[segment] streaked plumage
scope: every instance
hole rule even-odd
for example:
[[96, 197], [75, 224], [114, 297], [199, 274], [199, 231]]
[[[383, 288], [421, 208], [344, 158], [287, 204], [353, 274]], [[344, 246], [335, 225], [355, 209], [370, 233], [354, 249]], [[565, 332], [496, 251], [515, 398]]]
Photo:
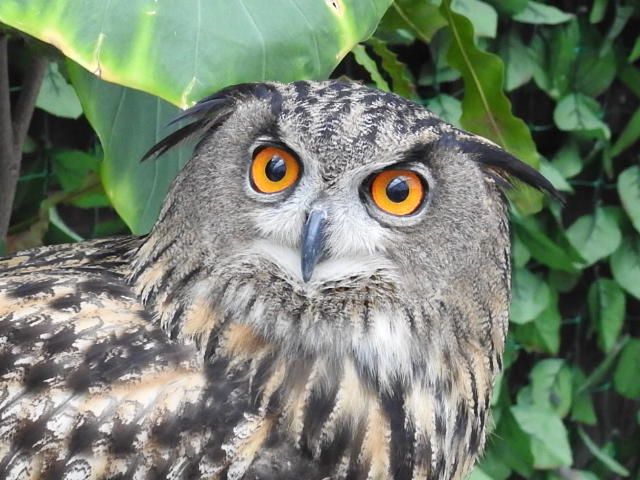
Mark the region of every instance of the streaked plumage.
[[[468, 473], [484, 443], [491, 389], [499, 368], [507, 328], [510, 285], [509, 234], [502, 188], [511, 175], [552, 192], [553, 188], [536, 172], [488, 142], [448, 126], [417, 104], [355, 84], [299, 82], [292, 84], [255, 84], [233, 87], [203, 101], [184, 115], [190, 123], [156, 147], [160, 153], [190, 134], [202, 136], [193, 159], [175, 181], [151, 235], [141, 238], [118, 238], [34, 249], [0, 260], [0, 478], [55, 478], [402, 479], [458, 479]], [[392, 165], [408, 166], [423, 175], [428, 190], [424, 206], [403, 219], [378, 211], [368, 198], [367, 177]], [[252, 152], [261, 141], [285, 145], [300, 158], [302, 173], [295, 187], [268, 197], [258, 194], [247, 179]], [[305, 223], [313, 210], [325, 212], [324, 254], [313, 257], [313, 276], [305, 282], [300, 264], [301, 237], [307, 238]]]

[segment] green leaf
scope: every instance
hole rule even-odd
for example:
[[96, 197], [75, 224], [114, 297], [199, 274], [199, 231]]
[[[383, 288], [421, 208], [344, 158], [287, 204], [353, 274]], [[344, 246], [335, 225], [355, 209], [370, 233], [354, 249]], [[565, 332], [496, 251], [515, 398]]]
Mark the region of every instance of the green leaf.
[[513, 284], [511, 306], [511, 322], [518, 324], [522, 324], [533, 321], [535, 317], [541, 314], [549, 304], [550, 300], [550, 291], [548, 285], [537, 276], [525, 269], [515, 269], [513, 277]]
[[82, 208], [107, 207], [111, 205], [110, 204], [102, 189], [99, 185], [93, 187], [98, 181], [96, 177], [100, 164], [100, 160], [94, 156], [82, 151], [72, 150], [56, 151], [52, 156], [52, 162], [53, 172], [64, 192], [71, 194], [71, 199], [66, 203], [70, 203], [75, 206]]
[[381, 58], [383, 68], [391, 78], [393, 92], [408, 98], [416, 98], [415, 86], [410, 73], [406, 64], [402, 63], [398, 58], [396, 54], [390, 50], [385, 42], [377, 38], [373, 37], [366, 43], [372, 47], [373, 52]]
[[634, 45], [630, 54], [629, 53], [628, 62], [631, 63], [635, 62], [639, 57], [640, 59], [640, 35], [635, 41]]
[[452, 10], [468, 18], [473, 24], [474, 33], [481, 37], [496, 38], [498, 16], [496, 11], [491, 5], [479, 0], [452, 0], [451, 5]]
[[611, 134], [607, 125], [600, 119], [602, 115], [602, 109], [596, 100], [580, 93], [572, 93], [561, 99], [556, 106], [553, 115], [555, 123], [560, 130], [581, 132], [602, 139], [609, 139]]
[[561, 420], [551, 410], [533, 406], [523, 406], [517, 405], [510, 409], [522, 430], [530, 435], [531, 449], [534, 461], [534, 467], [538, 469], [551, 469], [563, 466], [569, 466], [573, 463], [567, 432]]
[[562, 318], [558, 309], [558, 296], [556, 291], [550, 290], [550, 300], [546, 308], [530, 322], [515, 326], [513, 333], [517, 341], [528, 351], [542, 352], [554, 355], [558, 353], [560, 345], [560, 330]]
[[623, 208], [629, 217], [636, 231], [640, 233], [640, 167], [636, 165], [626, 169], [618, 176], [617, 187]]
[[529, 48], [525, 46], [516, 30], [512, 30], [506, 35], [501, 37], [499, 48], [500, 57], [504, 60], [506, 68], [505, 75], [505, 90], [511, 91], [529, 82], [533, 75], [533, 71], [535, 67], [535, 61]]
[[84, 240], [84, 238], [70, 228], [64, 221], [60, 216], [57, 208], [54, 206], [49, 208], [48, 214], [49, 220], [54, 228], [58, 229], [62, 235], [65, 242], [79, 242]]
[[521, 427], [514, 416], [511, 408], [506, 408], [502, 410], [499, 422], [494, 435], [489, 436], [488, 440], [490, 449], [510, 468], [526, 478], [531, 477], [533, 462], [534, 460], [531, 451], [531, 437]]
[[510, 17], [524, 10], [527, 5], [529, 0], [487, 0], [490, 4], [494, 6], [501, 14], [504, 14]]
[[570, 184], [566, 181], [564, 177], [560, 171], [556, 169], [554, 165], [547, 160], [541, 157], [540, 162], [540, 167], [539, 169], [540, 173], [548, 179], [558, 191], [565, 192], [573, 193], [574, 191]]
[[538, 261], [551, 268], [571, 272], [579, 271], [572, 258], [566, 253], [562, 247], [548, 237], [540, 227], [534, 222], [512, 216], [512, 221], [516, 233], [518, 237], [526, 246], [533, 257]]
[[571, 411], [571, 419], [588, 425], [594, 425], [597, 423], [597, 419], [593, 403], [590, 392], [586, 391], [579, 391], [580, 386], [585, 382], [586, 378], [584, 374], [579, 367], [574, 366], [572, 369], [572, 391], [573, 401]]
[[428, 47], [431, 53], [432, 61], [423, 63], [421, 69], [418, 81], [419, 85], [424, 86], [434, 86], [438, 91], [441, 84], [455, 81], [461, 78], [460, 72], [450, 66], [446, 57], [451, 45], [451, 36], [449, 30], [442, 30], [434, 36]]
[[535, 60], [533, 72], [533, 76], [537, 85], [555, 99], [559, 99], [569, 91], [575, 67], [576, 53], [581, 40], [579, 27], [577, 21], [572, 21], [565, 25], [550, 30], [542, 29], [534, 35], [531, 44], [531, 52]]
[[49, 0], [1, 0], [0, 5], [0, 21], [59, 48], [68, 57], [105, 80], [154, 94], [180, 107], [189, 106], [206, 95], [232, 84], [265, 80], [293, 81], [303, 78], [324, 79], [356, 44], [370, 37], [392, 0], [374, 0], [363, 2], [338, 0], [305, 2], [285, 0], [230, 2], [188, 0], [177, 2], [153, 2], [146, 0], [132, 0], [128, 2], [58, 0], [54, 4]]
[[[521, 160], [534, 166], [538, 165], [538, 154], [530, 132], [524, 122], [512, 114], [510, 102], [502, 90], [504, 71], [504, 66], [500, 58], [477, 48], [474, 43], [473, 28], [471, 23], [467, 18], [452, 11], [450, 7], [450, 0], [444, 0], [441, 6], [441, 13], [447, 21], [452, 37], [451, 45], [447, 57], [450, 65], [460, 71], [464, 79], [465, 91], [463, 102], [462, 126], [468, 130], [492, 140]], [[530, 213], [538, 211], [541, 207], [541, 194], [530, 188], [525, 188], [513, 194], [514, 201], [523, 212]]]
[[566, 22], [573, 18], [573, 15], [566, 13], [555, 7], [531, 0], [530, 0], [522, 11], [516, 14], [512, 18], [515, 20], [523, 23], [536, 24], [550, 24], [552, 25]]
[[386, 32], [392, 32], [398, 30], [408, 30], [416, 37], [425, 43], [429, 43], [437, 31], [446, 25], [446, 21], [439, 12], [439, 7], [427, 1], [403, 0], [394, 0], [380, 23], [379, 31]]
[[74, 89], [66, 80], [59, 71], [57, 62], [50, 62], [43, 80], [36, 102], [37, 107], [51, 114], [59, 117], [76, 119], [82, 115], [82, 107]]
[[529, 374], [532, 388], [532, 397], [534, 405], [553, 411], [562, 418], [568, 414], [572, 403], [572, 379], [571, 370], [562, 359], [546, 359], [538, 362]]
[[548, 277], [549, 285], [555, 290], [560, 293], [566, 293], [571, 291], [577, 285], [580, 280], [581, 276], [579, 272], [571, 273], [559, 270], [551, 270]]
[[392, 90], [378, 69], [378, 67], [374, 59], [370, 57], [363, 45], [356, 45], [352, 51], [355, 61], [363, 67], [369, 74], [376, 87], [381, 90], [389, 92]]
[[528, 249], [519, 237], [518, 235], [514, 235], [512, 242], [512, 248], [511, 253], [513, 261], [513, 266], [516, 268], [523, 268], [530, 261], [531, 255]]
[[603, 208], [597, 207], [593, 215], [589, 214], [579, 218], [568, 228], [566, 233], [569, 240], [573, 246], [584, 259], [587, 266], [591, 265], [613, 253], [617, 249], [620, 244], [622, 237], [620, 229], [611, 212]]
[[640, 139], [640, 107], [634, 113], [629, 121], [622, 131], [617, 139], [611, 148], [611, 156], [615, 157], [619, 155], [635, 143]]
[[620, 333], [624, 322], [625, 312], [625, 294], [618, 284], [611, 279], [601, 278], [592, 283], [587, 296], [590, 317], [595, 330], [597, 332], [599, 343], [603, 351], [608, 352], [613, 348]]
[[603, 449], [599, 448], [580, 426], [577, 430], [580, 437], [589, 451], [613, 473], [623, 476], [629, 476], [629, 471], [612, 457], [606, 453]]
[[574, 141], [568, 141], [558, 150], [552, 159], [553, 166], [566, 178], [572, 178], [581, 172], [583, 167], [582, 158], [577, 143]]
[[594, 0], [592, 6], [591, 13], [590, 11], [589, 19], [590, 23], [595, 24], [601, 22], [604, 18], [609, 1], [610, 0]]
[[640, 399], [640, 382], [638, 382], [638, 370], [640, 363], [640, 339], [634, 337], [623, 348], [618, 361], [614, 374], [614, 386], [617, 392], [626, 397], [632, 399]]
[[610, 260], [610, 264], [614, 279], [618, 282], [619, 285], [635, 298], [640, 299], [640, 236], [636, 235], [625, 237], [620, 246], [612, 256]]
[[445, 121], [459, 127], [462, 108], [460, 100], [456, 99], [456, 98], [446, 94], [439, 94], [431, 98], [426, 101], [426, 107]]
[[99, 137], [104, 150], [104, 159], [101, 166], [101, 178], [106, 193], [116, 210], [135, 234], [147, 233], [155, 221], [170, 184], [177, 173], [191, 156], [192, 147], [188, 146], [173, 149], [159, 159], [153, 159], [140, 163], [140, 159], [147, 150], [168, 133], [164, 127], [180, 113], [179, 109], [151, 95], [102, 81], [69, 61], [68, 68], [74, 85], [82, 102], [86, 116]]

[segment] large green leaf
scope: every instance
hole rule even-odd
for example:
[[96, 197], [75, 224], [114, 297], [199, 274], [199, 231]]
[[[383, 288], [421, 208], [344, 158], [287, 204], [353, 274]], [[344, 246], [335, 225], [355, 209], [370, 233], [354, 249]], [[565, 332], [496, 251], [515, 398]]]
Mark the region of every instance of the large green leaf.
[[178, 108], [154, 96], [103, 81], [69, 61], [69, 72], [84, 109], [85, 114], [100, 138], [104, 151], [104, 159], [101, 166], [101, 177], [105, 191], [116, 210], [135, 234], [142, 234], [148, 232], [156, 219], [170, 183], [180, 169], [191, 155], [191, 147], [185, 146], [171, 150], [160, 158], [140, 163], [140, 158], [153, 145], [167, 134], [166, 125], [180, 112]]
[[[460, 121], [464, 128], [492, 140], [520, 159], [534, 166], [538, 165], [539, 157], [529, 129], [523, 121], [511, 113], [511, 105], [503, 90], [504, 66], [499, 57], [479, 49], [474, 42], [473, 28], [470, 20], [451, 9], [450, 0], [444, 0], [441, 6], [440, 11], [447, 21], [452, 39], [447, 58], [451, 66], [460, 71], [464, 80], [465, 92], [462, 105], [464, 110]], [[537, 211], [541, 208], [541, 195], [532, 189], [526, 188], [514, 193], [514, 200], [523, 212], [530, 213]]]
[[0, 5], [0, 21], [59, 48], [63, 53], [90, 71], [106, 80], [152, 93], [182, 107], [188, 106], [208, 94], [230, 84], [250, 81], [269, 80], [290, 81], [302, 78], [322, 79], [326, 77], [354, 45], [370, 36], [392, 0], [372, 0], [365, 2], [350, 0], [327, 0], [323, 1], [277, 0], [212, 1], [188, 0], [165, 2], [145, 0], [87, 0], [83, 1], [61, 0], [1, 0]]
[[561, 417], [563, 417], [568, 414], [572, 403], [572, 394], [571, 371], [563, 359], [545, 359], [538, 362], [534, 367], [530, 373], [532, 399], [534, 405], [551, 410]]

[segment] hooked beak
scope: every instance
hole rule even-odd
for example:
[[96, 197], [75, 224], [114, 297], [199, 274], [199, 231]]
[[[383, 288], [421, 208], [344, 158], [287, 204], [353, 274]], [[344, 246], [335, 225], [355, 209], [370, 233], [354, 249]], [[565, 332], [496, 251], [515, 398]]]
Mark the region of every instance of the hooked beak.
[[311, 278], [316, 265], [324, 253], [325, 228], [327, 215], [326, 211], [322, 210], [312, 210], [305, 224], [301, 244], [301, 265], [302, 275], [304, 282], [308, 282]]

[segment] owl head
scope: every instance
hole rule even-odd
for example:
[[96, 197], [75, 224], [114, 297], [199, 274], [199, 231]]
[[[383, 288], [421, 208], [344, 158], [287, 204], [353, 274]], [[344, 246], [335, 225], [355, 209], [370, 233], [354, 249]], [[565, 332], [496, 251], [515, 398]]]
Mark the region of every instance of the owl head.
[[[414, 102], [354, 83], [301, 81], [290, 84], [264, 83], [234, 86], [203, 100], [180, 117], [186, 124], [152, 149], [155, 155], [194, 135], [200, 139], [193, 156], [172, 185], [156, 225], [136, 258], [132, 280], [148, 305], [152, 305], [161, 324], [174, 338], [199, 345], [207, 359], [223, 351], [225, 325], [242, 325], [245, 333], [261, 344], [267, 344], [291, 370], [289, 392], [315, 372], [316, 384], [309, 397], [334, 406], [342, 395], [351, 399], [341, 424], [356, 438], [369, 430], [372, 412], [377, 408], [389, 434], [389, 469], [409, 469], [431, 478], [453, 478], [465, 473], [482, 447], [493, 380], [499, 370], [508, 321], [510, 290], [510, 241], [504, 190], [513, 178], [555, 194], [552, 185], [536, 171], [483, 138], [456, 129]], [[290, 431], [294, 444], [305, 446], [313, 456], [332, 443], [321, 426]], [[287, 416], [285, 401], [278, 411]]]

